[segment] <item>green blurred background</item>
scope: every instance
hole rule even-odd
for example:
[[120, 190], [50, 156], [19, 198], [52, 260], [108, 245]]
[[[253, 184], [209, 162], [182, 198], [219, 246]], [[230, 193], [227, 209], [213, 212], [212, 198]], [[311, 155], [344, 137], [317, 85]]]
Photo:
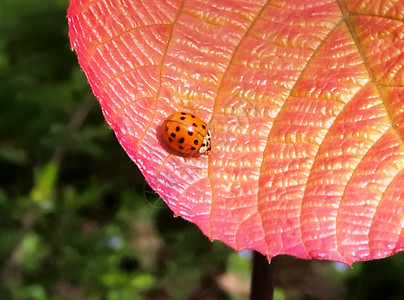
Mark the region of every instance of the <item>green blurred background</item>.
[[[68, 0], [0, 0], [0, 299], [54, 300], [69, 299], [247, 299], [250, 273], [250, 252], [237, 253], [219, 242], [212, 243], [192, 224], [173, 217], [172, 213], [147, 185], [139, 171], [126, 155], [103, 119], [100, 109], [69, 46], [66, 13]], [[355, 264], [353, 269], [327, 262], [304, 261], [286, 257], [275, 258], [277, 267], [275, 299], [404, 299], [404, 258], [402, 254], [384, 260]]]

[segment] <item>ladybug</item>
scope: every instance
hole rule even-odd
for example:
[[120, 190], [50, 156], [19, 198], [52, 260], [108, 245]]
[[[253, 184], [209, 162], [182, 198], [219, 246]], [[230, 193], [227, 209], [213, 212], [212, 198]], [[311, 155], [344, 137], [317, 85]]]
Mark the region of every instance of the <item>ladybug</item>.
[[207, 154], [211, 149], [211, 136], [206, 123], [196, 116], [190, 113], [184, 112], [176, 112], [168, 117], [164, 122], [163, 128], [164, 130], [163, 134], [165, 141], [172, 150], [177, 154], [185, 157], [192, 156], [196, 156], [199, 154]]

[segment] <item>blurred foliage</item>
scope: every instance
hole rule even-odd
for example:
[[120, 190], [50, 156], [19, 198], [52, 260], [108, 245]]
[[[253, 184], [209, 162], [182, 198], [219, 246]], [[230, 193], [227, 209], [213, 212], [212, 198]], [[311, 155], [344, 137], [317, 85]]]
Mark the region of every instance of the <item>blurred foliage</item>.
[[[68, 42], [66, 12], [68, 0], [1, 0], [0, 5], [0, 235], [0, 299], [37, 300], [84, 299], [246, 299], [245, 289], [237, 290], [243, 284], [248, 286], [250, 270], [249, 258], [238, 254], [219, 242], [210, 243], [194, 225], [174, 217], [154, 192], [149, 189], [142, 176], [120, 147], [113, 134], [106, 124]], [[343, 299], [404, 299], [404, 288], [400, 283], [404, 270], [404, 259], [401, 255], [380, 261], [355, 264], [354, 269], [339, 270], [329, 263], [320, 269], [323, 277], [342, 286], [334, 296]], [[276, 299], [315, 299], [300, 286], [279, 281], [275, 294]]]

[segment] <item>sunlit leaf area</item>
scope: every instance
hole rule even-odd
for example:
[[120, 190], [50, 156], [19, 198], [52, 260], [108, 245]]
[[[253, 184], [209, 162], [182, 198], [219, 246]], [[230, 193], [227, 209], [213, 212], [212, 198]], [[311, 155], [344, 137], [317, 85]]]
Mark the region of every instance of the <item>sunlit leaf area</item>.
[[[0, 0], [0, 263], [0, 299], [36, 300], [93, 299], [117, 300], [152, 299], [248, 299], [251, 270], [251, 251], [236, 252], [219, 241], [210, 241], [196, 226], [173, 215], [156, 193], [148, 187], [137, 168], [124, 151], [103, 118], [99, 105], [78, 65], [75, 53], [71, 51], [68, 36], [66, 13], [69, 2], [65, 0]], [[352, 269], [343, 264], [313, 260], [301, 260], [285, 256], [275, 257], [272, 261], [276, 273], [274, 299], [404, 299], [404, 255], [398, 254], [389, 258], [377, 261], [355, 263]]]

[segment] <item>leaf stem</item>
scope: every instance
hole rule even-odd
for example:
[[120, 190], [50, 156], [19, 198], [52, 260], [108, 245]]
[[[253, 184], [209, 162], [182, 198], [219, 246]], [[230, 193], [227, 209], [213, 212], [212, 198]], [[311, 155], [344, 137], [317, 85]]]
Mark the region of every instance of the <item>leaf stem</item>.
[[250, 293], [250, 300], [272, 300], [274, 291], [274, 269], [272, 265], [268, 261], [266, 257], [259, 253], [254, 251], [253, 258], [253, 264], [251, 284]]

